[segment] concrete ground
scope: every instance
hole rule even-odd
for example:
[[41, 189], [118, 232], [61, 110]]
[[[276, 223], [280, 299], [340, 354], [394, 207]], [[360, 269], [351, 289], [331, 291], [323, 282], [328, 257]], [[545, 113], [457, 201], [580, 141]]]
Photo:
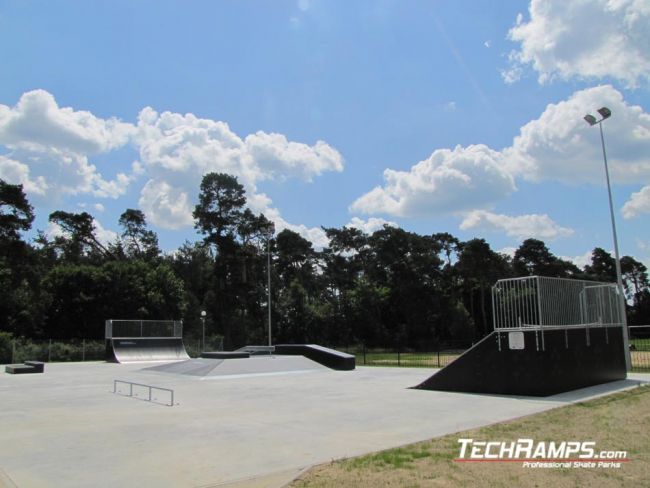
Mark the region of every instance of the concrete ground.
[[[47, 363], [44, 374], [22, 375], [0, 374], [0, 486], [37, 487], [193, 487], [228, 486], [281, 487], [307, 467], [340, 458], [363, 454], [535, 413], [568, 403], [620, 390], [650, 380], [650, 375], [630, 375], [630, 379], [546, 398], [512, 397], [436, 392], [409, 389], [433, 373], [425, 369], [359, 367], [356, 371], [342, 372], [320, 369], [205, 377], [170, 374], [144, 369], [155, 364]], [[175, 405], [170, 407], [112, 393], [115, 379], [174, 389]], [[163, 404], [169, 399], [164, 391], [153, 395]], [[135, 393], [146, 397], [146, 391], [136, 387]]]

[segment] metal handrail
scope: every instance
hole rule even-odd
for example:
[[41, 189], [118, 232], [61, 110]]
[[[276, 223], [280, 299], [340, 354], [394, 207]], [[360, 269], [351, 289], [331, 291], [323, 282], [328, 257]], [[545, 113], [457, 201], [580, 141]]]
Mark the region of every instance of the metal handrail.
[[138, 386], [148, 388], [148, 398], [140, 398], [143, 400], [148, 401], [154, 403], [161, 403], [152, 401], [152, 390], [166, 391], [170, 393], [171, 397], [170, 403], [166, 403], [163, 405], [170, 406], [174, 406], [174, 391], [170, 389], [132, 382], [128, 381], [120, 380], [114, 380], [114, 385], [113, 394], [122, 394], [117, 391], [117, 384], [120, 383], [124, 384], [129, 385], [129, 394], [124, 396], [134, 397], [133, 392], [133, 386]]

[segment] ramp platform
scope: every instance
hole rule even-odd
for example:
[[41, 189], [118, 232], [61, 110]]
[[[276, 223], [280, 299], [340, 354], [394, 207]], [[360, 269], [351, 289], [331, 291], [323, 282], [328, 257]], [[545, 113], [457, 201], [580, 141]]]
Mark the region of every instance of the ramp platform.
[[510, 332], [497, 331], [493, 332], [445, 367], [417, 386], [416, 389], [462, 392], [533, 396], [547, 396], [603, 383], [626, 379], [626, 374], [621, 327], [579, 327], [560, 329], [545, 329], [542, 348], [542, 331], [535, 329]]

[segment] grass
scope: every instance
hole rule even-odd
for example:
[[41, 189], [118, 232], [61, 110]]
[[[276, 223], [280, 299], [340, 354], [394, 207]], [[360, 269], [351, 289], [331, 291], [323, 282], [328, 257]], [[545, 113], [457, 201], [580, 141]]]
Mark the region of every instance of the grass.
[[[642, 386], [634, 389], [510, 421], [355, 458], [337, 461], [316, 467], [291, 484], [291, 488], [319, 488], [349, 486], [360, 487], [439, 487], [455, 486], [502, 487], [523, 486], [560, 488], [586, 486], [591, 488], [627, 486], [650, 486], [650, 386]], [[516, 441], [521, 438], [530, 438], [536, 441], [595, 441], [597, 450], [626, 450], [630, 461], [617, 468], [576, 469], [572, 468], [536, 469], [523, 468], [521, 463], [461, 463], [454, 461], [459, 455], [458, 438], [470, 438], [478, 440]]]

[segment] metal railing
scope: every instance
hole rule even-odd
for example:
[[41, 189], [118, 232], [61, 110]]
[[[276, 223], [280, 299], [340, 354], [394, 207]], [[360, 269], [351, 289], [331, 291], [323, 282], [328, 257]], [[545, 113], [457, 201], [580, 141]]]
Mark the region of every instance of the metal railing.
[[[170, 389], [137, 383], [128, 381], [118, 380], [114, 380], [114, 386], [113, 393], [125, 396], [137, 398], [142, 400], [169, 406], [174, 406], [174, 391]], [[170, 392], [170, 399], [169, 403], [165, 403], [159, 402], [157, 398], [153, 398], [153, 390], [160, 391]], [[147, 398], [141, 397], [136, 392], [134, 395], [134, 386], [147, 389]], [[122, 384], [129, 385], [129, 393], [125, 394], [118, 390], [118, 383]]]
[[163, 337], [182, 338], [183, 332], [183, 324], [182, 320], [136, 320], [108, 319], [105, 323], [105, 339], [116, 338], [128, 338]]
[[609, 326], [621, 326], [622, 322], [617, 304], [618, 292], [615, 284], [580, 280], [534, 276], [514, 278], [500, 280], [492, 287], [493, 321], [495, 330], [506, 329], [538, 328], [579, 327], [586, 325]]

